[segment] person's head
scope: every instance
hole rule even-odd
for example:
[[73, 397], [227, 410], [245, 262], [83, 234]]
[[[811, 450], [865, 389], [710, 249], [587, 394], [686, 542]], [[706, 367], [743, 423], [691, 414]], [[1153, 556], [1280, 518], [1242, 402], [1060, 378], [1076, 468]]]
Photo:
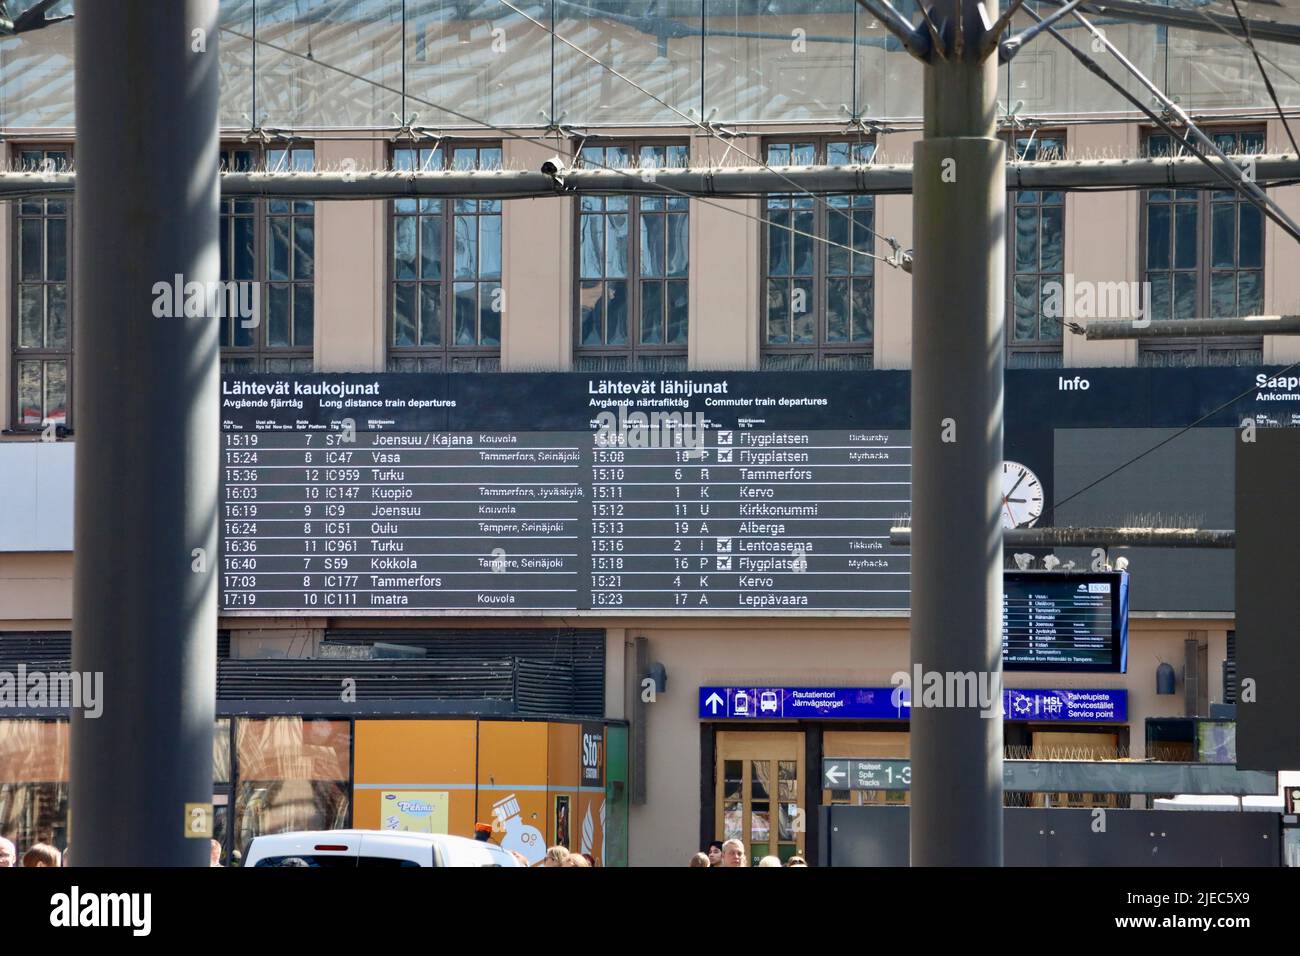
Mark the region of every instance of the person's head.
[[0, 868], [7, 868], [14, 867], [16, 860], [16, 849], [14, 843], [6, 838], [0, 836]]
[[22, 867], [45, 867], [58, 868], [61, 864], [61, 856], [57, 848], [47, 844], [33, 844], [22, 857]]
[[706, 851], [711, 866], [720, 866], [722, 861], [722, 853], [723, 841], [714, 840], [710, 842]]
[[556, 867], [563, 866], [570, 854], [567, 848], [562, 846], [557, 845], [548, 849], [542, 862], [542, 867]]
[[796, 855], [791, 857], [786, 863], [786, 867], [809, 867], [804, 857], [800, 855]]
[[210, 839], [210, 867], [220, 867], [221, 863], [222, 845], [217, 839]]
[[743, 867], [747, 865], [745, 848], [742, 841], [733, 838], [724, 842], [722, 848], [722, 861], [720, 865], [724, 867]]
[[692, 857], [689, 864], [690, 867], [709, 867], [712, 865], [708, 854], [701, 852], [697, 852]]
[[559, 865], [563, 867], [575, 867], [584, 868], [590, 865], [583, 855], [576, 853], [569, 853]]
[[757, 865], [759, 867], [775, 867], [780, 868], [782, 864], [778, 856], [769, 855], [762, 858]]

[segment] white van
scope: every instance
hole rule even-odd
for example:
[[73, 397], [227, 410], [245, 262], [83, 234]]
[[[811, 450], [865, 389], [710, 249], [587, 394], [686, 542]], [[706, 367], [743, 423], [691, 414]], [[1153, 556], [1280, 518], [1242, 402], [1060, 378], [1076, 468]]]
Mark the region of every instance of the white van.
[[512, 854], [493, 844], [458, 836], [400, 831], [366, 830], [351, 829], [290, 832], [257, 836], [253, 840], [242, 866], [249, 867], [304, 867], [327, 868], [423, 867], [517, 867], [521, 865]]

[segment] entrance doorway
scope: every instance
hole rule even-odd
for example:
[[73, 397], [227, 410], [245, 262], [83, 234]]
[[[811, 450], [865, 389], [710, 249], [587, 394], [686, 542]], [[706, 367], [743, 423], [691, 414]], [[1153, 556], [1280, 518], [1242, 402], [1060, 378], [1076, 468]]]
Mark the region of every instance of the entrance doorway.
[[784, 862], [794, 855], [803, 853], [806, 828], [802, 795], [805, 777], [803, 732], [718, 732], [716, 736], [715, 829], [718, 839], [740, 839], [745, 844], [753, 866], [765, 856], [774, 855]]

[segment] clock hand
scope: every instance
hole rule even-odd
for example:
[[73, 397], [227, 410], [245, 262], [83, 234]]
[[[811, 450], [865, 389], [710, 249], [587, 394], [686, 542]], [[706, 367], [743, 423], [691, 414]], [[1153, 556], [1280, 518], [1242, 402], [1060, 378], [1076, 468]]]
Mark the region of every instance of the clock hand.
[[1020, 484], [1024, 481], [1028, 474], [1025, 470], [1010, 490], [1005, 494], [1009, 495], [1014, 493]]

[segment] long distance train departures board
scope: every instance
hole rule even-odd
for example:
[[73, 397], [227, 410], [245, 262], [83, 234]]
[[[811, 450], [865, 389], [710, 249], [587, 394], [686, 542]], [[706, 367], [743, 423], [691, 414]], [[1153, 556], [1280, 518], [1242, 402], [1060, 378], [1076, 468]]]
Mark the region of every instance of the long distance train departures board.
[[346, 374], [226, 376], [222, 384], [222, 613], [396, 614], [439, 610], [659, 610], [744, 612], [907, 609], [910, 555], [888, 543], [889, 528], [910, 512], [910, 465], [905, 374], [879, 376], [869, 394], [848, 374], [722, 372], [681, 374]]

